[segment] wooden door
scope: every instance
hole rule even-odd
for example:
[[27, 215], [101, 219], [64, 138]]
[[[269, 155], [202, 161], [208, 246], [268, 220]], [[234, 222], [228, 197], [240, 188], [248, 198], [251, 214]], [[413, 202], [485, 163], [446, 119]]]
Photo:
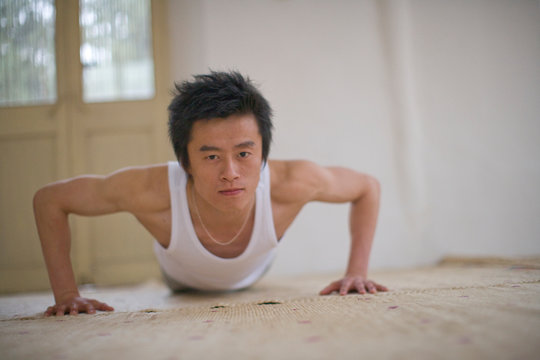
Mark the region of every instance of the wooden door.
[[[153, 94], [139, 99], [118, 100], [114, 99], [88, 100], [84, 82], [81, 45], [83, 14], [76, 1], [57, 2], [55, 10], [56, 17], [55, 50], [56, 56], [57, 98], [50, 104], [35, 106], [1, 106], [0, 112], [0, 292], [26, 291], [48, 288], [48, 280], [34, 223], [32, 209], [32, 197], [36, 190], [48, 182], [85, 173], [106, 174], [123, 167], [161, 162], [171, 158], [166, 132], [168, 90], [173, 83], [168, 78], [166, 18], [165, 1], [151, 1], [151, 39], [153, 59]], [[158, 276], [159, 271], [152, 252], [152, 238], [129, 213], [90, 218], [71, 216], [73, 265], [79, 283], [114, 284], [131, 283]], [[128, 21], [117, 15], [118, 21]]]

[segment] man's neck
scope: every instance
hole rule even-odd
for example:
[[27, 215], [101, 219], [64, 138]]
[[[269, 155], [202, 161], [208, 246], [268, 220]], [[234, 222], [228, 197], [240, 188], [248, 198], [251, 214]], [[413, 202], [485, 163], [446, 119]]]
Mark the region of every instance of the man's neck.
[[205, 235], [220, 243], [226, 243], [235, 238], [240, 236], [248, 226], [252, 221], [255, 204], [255, 194], [252, 195], [253, 199], [243, 208], [236, 211], [230, 210], [223, 211], [204, 200], [197, 192], [191, 181], [187, 186], [188, 203], [193, 224], [199, 236], [206, 237]]

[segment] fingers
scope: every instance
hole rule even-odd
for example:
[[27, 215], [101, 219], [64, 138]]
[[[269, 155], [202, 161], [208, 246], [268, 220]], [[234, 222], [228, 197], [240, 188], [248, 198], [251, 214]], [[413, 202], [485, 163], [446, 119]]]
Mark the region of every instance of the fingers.
[[71, 306], [70, 315], [77, 315], [79, 311], [78, 309], [78, 305], [75, 303], [74, 302]]
[[326, 295], [330, 294], [334, 292], [339, 292], [340, 295], [345, 295], [351, 292], [357, 292], [360, 294], [367, 294], [365, 293], [375, 294], [378, 292], [385, 292], [389, 290], [385, 287], [373, 281], [367, 280], [360, 278], [346, 277], [339, 281], [335, 281], [322, 290], [319, 294], [322, 295]]
[[355, 282], [355, 286], [356, 290], [359, 294], [366, 294], [366, 287], [363, 280], [357, 279]]
[[92, 305], [96, 310], [103, 311], [114, 311], [114, 308], [113, 308], [107, 304], [96, 300], [90, 300], [90, 301]]
[[370, 294], [375, 294], [378, 292], [385, 292], [389, 290], [386, 287], [379, 284], [373, 281], [367, 280], [368, 281], [364, 281], [357, 285], [357, 288], [358, 292], [364, 294], [366, 289]]
[[66, 310], [66, 306], [65, 305], [61, 305], [56, 308], [56, 316], [62, 316], [64, 315]]
[[342, 281], [335, 281], [322, 290], [321, 291], [319, 294], [322, 295], [328, 295], [335, 291], [336, 291], [340, 290], [341, 282]]
[[68, 314], [71, 315], [77, 315], [80, 313], [95, 314], [97, 310], [102, 311], [114, 311], [114, 308], [106, 304], [93, 299], [79, 298], [75, 300], [68, 303], [58, 304], [48, 307], [44, 314], [47, 317], [52, 315], [61, 316]]
[[342, 296], [348, 294], [349, 290], [351, 289], [351, 285], [353, 285], [354, 280], [351, 278], [345, 278], [344, 280], [343, 278], [342, 284], [340, 288], [339, 294]]
[[383, 292], [387, 292], [388, 290], [388, 288], [382, 285], [375, 283], [374, 283], [376, 287], [377, 290]]
[[44, 314], [46, 315], [44, 316], [48, 316], [47, 317], [52, 315], [54, 312], [54, 308], [55, 307], [51, 306], [49, 307], [48, 307]]
[[365, 290], [366, 288], [369, 293], [373, 294], [377, 293], [377, 290], [374, 284], [370, 281], [366, 281], [364, 284]]
[[88, 314], [95, 314], [96, 312], [95, 308], [94, 307], [91, 303], [88, 303], [86, 306], [85, 312]]
[[100, 311], [114, 311], [114, 308], [105, 303], [103, 303], [98, 301], [97, 300], [95, 305], [94, 303], [95, 308]]

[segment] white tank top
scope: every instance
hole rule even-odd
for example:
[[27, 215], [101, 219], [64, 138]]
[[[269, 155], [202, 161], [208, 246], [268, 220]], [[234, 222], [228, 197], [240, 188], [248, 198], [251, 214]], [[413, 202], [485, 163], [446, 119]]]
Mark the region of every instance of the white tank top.
[[270, 194], [270, 174], [268, 165], [264, 164], [261, 170], [260, 180], [256, 192], [255, 218], [252, 234], [248, 245], [242, 254], [234, 258], [221, 258], [208, 251], [201, 243], [196, 235], [190, 215], [186, 194], [188, 176], [178, 162], [168, 162], [168, 174], [171, 204], [171, 237], [169, 245], [166, 249], [155, 240], [154, 248], [158, 261], [166, 277], [187, 287], [210, 291], [235, 290], [250, 286], [262, 276], [274, 258], [278, 242], [274, 226]]

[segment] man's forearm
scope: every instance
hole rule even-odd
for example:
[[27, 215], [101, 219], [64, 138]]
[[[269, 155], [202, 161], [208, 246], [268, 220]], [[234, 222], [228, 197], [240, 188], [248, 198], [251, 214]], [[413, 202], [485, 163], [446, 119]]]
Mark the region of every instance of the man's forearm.
[[69, 297], [75, 296], [79, 295], [74, 275], [70, 258], [70, 232], [67, 214], [57, 207], [51, 202], [50, 195], [47, 191], [42, 191], [37, 193], [34, 199], [34, 208], [35, 218], [44, 258], [47, 267], [50, 283], [57, 303]]
[[351, 244], [347, 271], [347, 275], [359, 275], [366, 278], [368, 273], [369, 259], [377, 222], [379, 209], [380, 193], [380, 187], [377, 181], [373, 179], [368, 188], [362, 196], [352, 202], [350, 212], [350, 220]]

